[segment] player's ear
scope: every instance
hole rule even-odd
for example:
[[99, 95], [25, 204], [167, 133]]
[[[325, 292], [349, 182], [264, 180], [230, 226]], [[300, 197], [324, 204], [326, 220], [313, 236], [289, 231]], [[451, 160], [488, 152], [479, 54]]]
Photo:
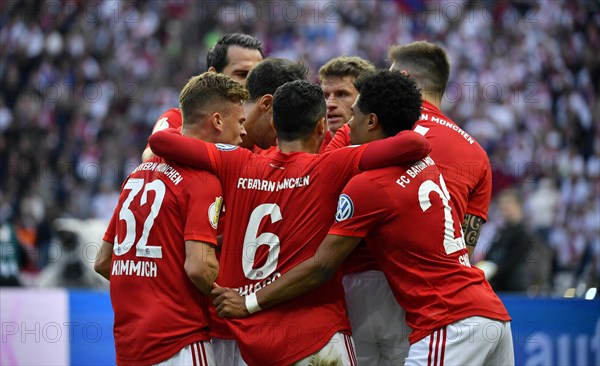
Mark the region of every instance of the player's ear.
[[214, 129], [220, 132], [222, 132], [223, 126], [222, 116], [217, 112], [215, 112], [210, 115], [210, 122]]
[[317, 130], [318, 135], [320, 136], [325, 134], [328, 128], [326, 120], [326, 118], [325, 116], [321, 118], [317, 124], [316, 128]]
[[259, 106], [261, 110], [261, 111], [265, 112], [269, 111], [272, 107], [273, 96], [270, 94], [266, 94], [262, 96], [259, 101]]
[[378, 116], [374, 113], [370, 113], [368, 117], [368, 130], [372, 130], [378, 127], [379, 125]]
[[214, 66], [210, 66], [207, 71], [209, 72], [218, 73], [215, 67]]

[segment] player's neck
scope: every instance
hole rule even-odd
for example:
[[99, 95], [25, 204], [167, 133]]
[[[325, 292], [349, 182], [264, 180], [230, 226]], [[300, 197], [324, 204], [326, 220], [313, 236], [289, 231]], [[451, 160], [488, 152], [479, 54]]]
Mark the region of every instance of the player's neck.
[[436, 96], [424, 93], [422, 96], [423, 101], [426, 101], [430, 103], [438, 109], [441, 110], [441, 100]]
[[285, 153], [298, 152], [305, 152], [309, 153], [314, 154], [318, 153], [320, 145], [320, 143], [317, 143], [313, 138], [308, 140], [304, 140], [284, 141], [279, 140], [278, 145], [280, 150]]

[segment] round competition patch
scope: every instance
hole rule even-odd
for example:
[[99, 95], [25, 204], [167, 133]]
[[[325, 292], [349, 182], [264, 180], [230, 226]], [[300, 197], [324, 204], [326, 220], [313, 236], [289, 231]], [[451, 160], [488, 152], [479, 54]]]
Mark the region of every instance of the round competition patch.
[[223, 203], [223, 199], [221, 196], [217, 197], [216, 196], [215, 202], [213, 202], [210, 206], [208, 210], [208, 215], [209, 221], [211, 225], [214, 229], [217, 229], [222, 205]]
[[345, 194], [341, 194], [339, 198], [338, 203], [337, 210], [335, 218], [336, 222], [343, 221], [353, 216], [354, 211], [354, 207], [353, 202], [349, 196]]

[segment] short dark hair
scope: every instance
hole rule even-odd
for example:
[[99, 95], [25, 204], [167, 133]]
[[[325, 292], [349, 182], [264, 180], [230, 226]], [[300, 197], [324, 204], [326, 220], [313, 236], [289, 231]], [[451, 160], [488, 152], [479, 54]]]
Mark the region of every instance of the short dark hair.
[[304, 80], [299, 80], [288, 82], [278, 88], [274, 95], [273, 106], [273, 119], [278, 139], [286, 141], [292, 141], [307, 138], [315, 128], [319, 120], [325, 116], [326, 112], [326, 105], [322, 90], [320, 86]]
[[227, 57], [227, 51], [230, 46], [237, 46], [248, 49], [258, 50], [264, 58], [262, 42], [250, 35], [237, 33], [228, 34], [220, 38], [214, 46], [208, 51], [206, 61], [207, 59], [207, 69], [214, 67], [220, 74], [227, 65], [228, 65], [229, 61]]
[[355, 86], [360, 93], [358, 98], [357, 105], [361, 112], [365, 114], [373, 113], [377, 115], [379, 121], [386, 136], [392, 136], [403, 130], [409, 130], [420, 117], [422, 100], [420, 91], [415, 81], [408, 76], [396, 71], [381, 70], [372, 73], [364, 74], [355, 81]]
[[179, 99], [184, 125], [188, 122], [193, 115], [199, 115], [203, 113], [213, 113], [207, 110], [215, 103], [224, 103], [228, 102], [235, 103], [240, 103], [248, 98], [248, 92], [243, 86], [226, 75], [209, 72], [204, 73], [190, 78], [181, 91]]
[[357, 56], [343, 56], [341, 57], [333, 58], [319, 69], [319, 75], [320, 81], [328, 77], [337, 77], [342, 78], [350, 76], [355, 79], [365, 72], [372, 72], [376, 70], [371, 62]]
[[448, 82], [450, 71], [450, 64], [446, 52], [440, 47], [435, 44], [424, 41], [416, 41], [406, 45], [396, 46], [392, 46], [389, 51], [389, 56], [392, 62], [397, 63], [396, 70], [406, 70], [419, 84], [424, 93], [438, 93], [440, 100], [445, 90]]
[[274, 94], [279, 87], [287, 82], [298, 80], [307, 80], [309, 70], [307, 66], [300, 61], [293, 61], [281, 58], [268, 58], [263, 61], [251, 69], [246, 80], [246, 86], [250, 95], [249, 100], [253, 101], [267, 94]]

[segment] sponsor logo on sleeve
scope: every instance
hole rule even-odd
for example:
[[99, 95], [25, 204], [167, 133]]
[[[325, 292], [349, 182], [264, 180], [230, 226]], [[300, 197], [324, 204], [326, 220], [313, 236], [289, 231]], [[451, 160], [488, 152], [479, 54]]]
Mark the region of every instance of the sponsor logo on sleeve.
[[354, 207], [353, 202], [349, 196], [345, 194], [341, 194], [339, 198], [338, 203], [337, 210], [335, 218], [336, 222], [340, 222], [352, 217], [354, 212]]
[[218, 150], [225, 151], [232, 151], [238, 148], [238, 146], [237, 145], [233, 145], [221, 143], [216, 143], [215, 146], [216, 146]]
[[215, 202], [213, 202], [210, 206], [208, 210], [208, 215], [209, 221], [211, 225], [214, 229], [217, 229], [221, 210], [223, 203], [223, 199], [221, 196], [217, 197], [216, 196]]
[[160, 118], [157, 122], [153, 131], [153, 133], [156, 132], [166, 129], [170, 126], [169, 122], [167, 117]]

